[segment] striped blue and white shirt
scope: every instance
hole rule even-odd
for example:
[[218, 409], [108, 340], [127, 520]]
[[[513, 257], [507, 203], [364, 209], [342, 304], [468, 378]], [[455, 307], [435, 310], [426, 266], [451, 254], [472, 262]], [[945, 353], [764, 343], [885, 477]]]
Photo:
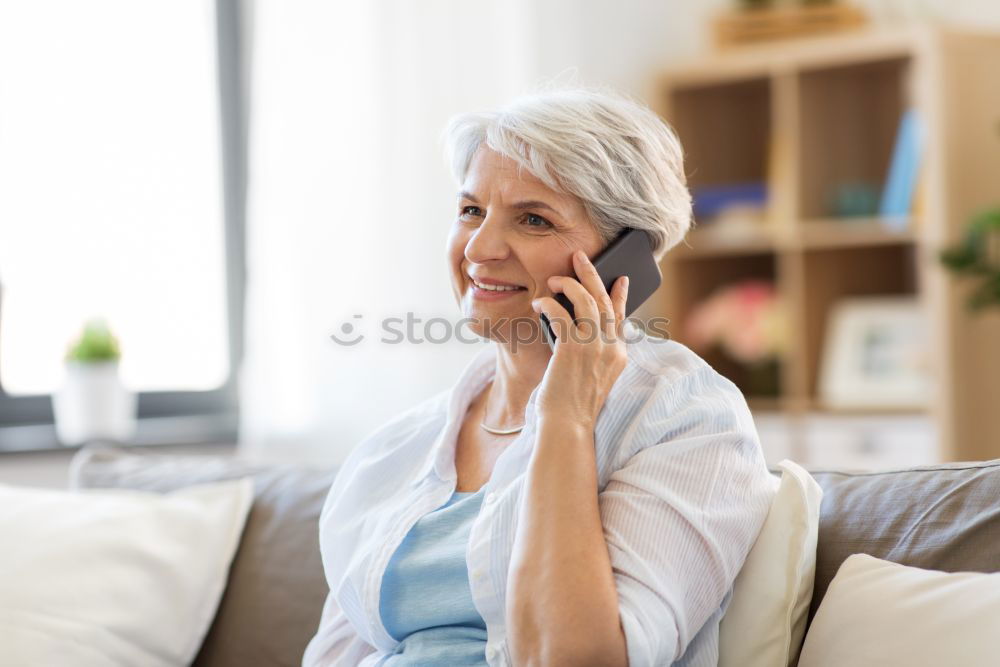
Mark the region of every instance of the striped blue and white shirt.
[[[646, 336], [629, 323], [628, 362], [609, 393], [596, 423], [595, 438], [600, 513], [618, 594], [620, 617], [631, 667], [717, 665], [719, 622], [729, 604], [733, 583], [762, 526], [779, 482], [767, 469], [750, 412], [740, 391], [682, 343]], [[320, 546], [329, 591], [318, 630], [304, 653], [303, 667], [361, 665], [372, 667], [393, 652], [399, 642], [385, 629], [380, 614], [380, 585], [391, 557], [417, 520], [448, 501], [456, 487], [455, 444], [467, 407], [494, 377], [496, 348], [491, 343], [472, 360], [452, 388], [403, 413], [363, 440], [349, 455], [331, 487], [320, 518]], [[536, 389], [527, 403], [524, 429], [501, 454], [485, 487], [481, 510], [471, 526], [466, 554], [472, 599], [487, 628], [486, 661], [492, 666], [512, 664], [506, 634], [507, 577], [530, 455], [537, 432]]]

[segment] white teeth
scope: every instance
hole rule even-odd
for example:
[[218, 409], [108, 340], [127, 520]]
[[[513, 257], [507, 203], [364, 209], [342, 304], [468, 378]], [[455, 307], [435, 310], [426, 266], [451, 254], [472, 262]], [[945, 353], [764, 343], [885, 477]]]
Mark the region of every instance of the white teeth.
[[512, 291], [520, 289], [519, 287], [515, 286], [507, 286], [493, 285], [483, 284], [473, 280], [473, 282], [478, 288], [486, 290], [495, 291]]

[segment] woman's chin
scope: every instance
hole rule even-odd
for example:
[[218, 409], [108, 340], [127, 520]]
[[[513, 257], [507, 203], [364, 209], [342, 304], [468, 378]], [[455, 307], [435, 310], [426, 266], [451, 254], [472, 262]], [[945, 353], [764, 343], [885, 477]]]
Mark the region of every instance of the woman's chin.
[[463, 309], [464, 317], [477, 322], [488, 323], [499, 323], [523, 319], [537, 319], [537, 315], [530, 307], [530, 303], [524, 304], [500, 303], [481, 303], [470, 299], [465, 301]]
[[464, 316], [469, 330], [476, 335], [501, 343], [517, 340], [521, 345], [530, 343], [541, 337], [540, 322], [539, 317], [532, 309], [514, 308], [484, 308], [476, 306], [464, 309]]

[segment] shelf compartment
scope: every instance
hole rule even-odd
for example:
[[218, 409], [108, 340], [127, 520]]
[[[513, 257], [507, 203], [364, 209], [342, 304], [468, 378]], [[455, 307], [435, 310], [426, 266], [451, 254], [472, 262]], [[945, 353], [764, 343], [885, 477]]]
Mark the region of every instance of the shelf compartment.
[[674, 258], [688, 259], [725, 257], [737, 255], [758, 255], [774, 251], [778, 246], [777, 240], [771, 229], [766, 226], [750, 230], [740, 229], [739, 231], [713, 224], [708, 224], [690, 231], [683, 242], [670, 251]]
[[916, 246], [909, 243], [858, 247], [812, 249], [804, 252], [805, 292], [808, 296], [804, 305], [804, 338], [806, 382], [810, 402], [816, 404], [823, 347], [826, 342], [828, 318], [835, 303], [843, 298], [861, 296], [917, 294]]
[[914, 220], [890, 223], [880, 218], [873, 218], [847, 218], [804, 221], [800, 227], [801, 245], [807, 249], [839, 248], [873, 246], [913, 243], [917, 237], [913, 229]]
[[927, 415], [893, 415], [889, 414], [842, 416], [819, 413], [811, 413], [803, 418], [803, 433], [804, 457], [814, 468], [871, 470], [897, 468], [941, 462], [941, 456], [937, 446], [938, 439], [937, 428], [933, 420]]
[[686, 172], [689, 186], [694, 193], [700, 186], [723, 186], [754, 183], [767, 183], [771, 128], [771, 82], [769, 78], [755, 78], [709, 86], [686, 86], [673, 89], [666, 103], [671, 122], [684, 147]]
[[887, 175], [902, 113], [909, 104], [908, 84], [911, 60], [908, 56], [860, 64], [802, 71], [799, 77], [800, 136], [798, 162], [801, 166], [799, 216], [804, 219], [825, 218], [838, 215], [835, 199], [838, 188], [847, 185], [864, 185], [880, 196]]
[[[748, 279], [766, 280], [774, 283], [776, 275], [776, 256], [770, 252], [737, 255], [718, 262], [701, 261], [697, 258], [678, 256], [665, 265], [664, 277], [670, 294], [668, 316], [671, 322], [669, 329], [670, 337], [686, 345], [692, 344], [685, 336], [684, 326], [696, 306], [711, 295], [718, 288]], [[736, 384], [748, 399], [759, 408], [777, 409], [781, 406], [782, 392], [780, 362], [777, 371], [778, 395], [757, 395], [752, 389], [754, 377], [752, 370], [717, 349], [705, 350], [696, 350], [713, 368]]]
[[907, 244], [916, 243], [917, 235], [913, 228], [914, 221], [904, 221], [897, 226], [881, 218], [846, 218], [803, 221], [786, 233], [778, 233], [773, 225], [761, 225], [756, 229], [742, 229], [737, 230], [711, 224], [692, 230], [681, 244], [671, 250], [671, 257], [685, 259], [710, 259], [803, 249], [829, 249]]

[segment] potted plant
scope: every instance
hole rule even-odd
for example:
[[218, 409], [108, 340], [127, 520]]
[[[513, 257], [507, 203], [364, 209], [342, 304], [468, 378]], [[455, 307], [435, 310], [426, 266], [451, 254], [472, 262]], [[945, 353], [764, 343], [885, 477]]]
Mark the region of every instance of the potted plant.
[[968, 297], [967, 306], [973, 312], [978, 312], [990, 307], [1000, 307], [1000, 208], [983, 211], [973, 217], [968, 226], [965, 237], [957, 244], [941, 252], [939, 258], [944, 265], [957, 275], [978, 278], [978, 283]]
[[120, 350], [118, 341], [103, 320], [88, 321], [79, 336], [70, 344], [65, 359], [65, 373], [63, 383], [52, 396], [57, 436], [64, 445], [79, 445], [91, 440], [127, 441], [135, 432], [136, 395], [122, 384], [119, 377]]

